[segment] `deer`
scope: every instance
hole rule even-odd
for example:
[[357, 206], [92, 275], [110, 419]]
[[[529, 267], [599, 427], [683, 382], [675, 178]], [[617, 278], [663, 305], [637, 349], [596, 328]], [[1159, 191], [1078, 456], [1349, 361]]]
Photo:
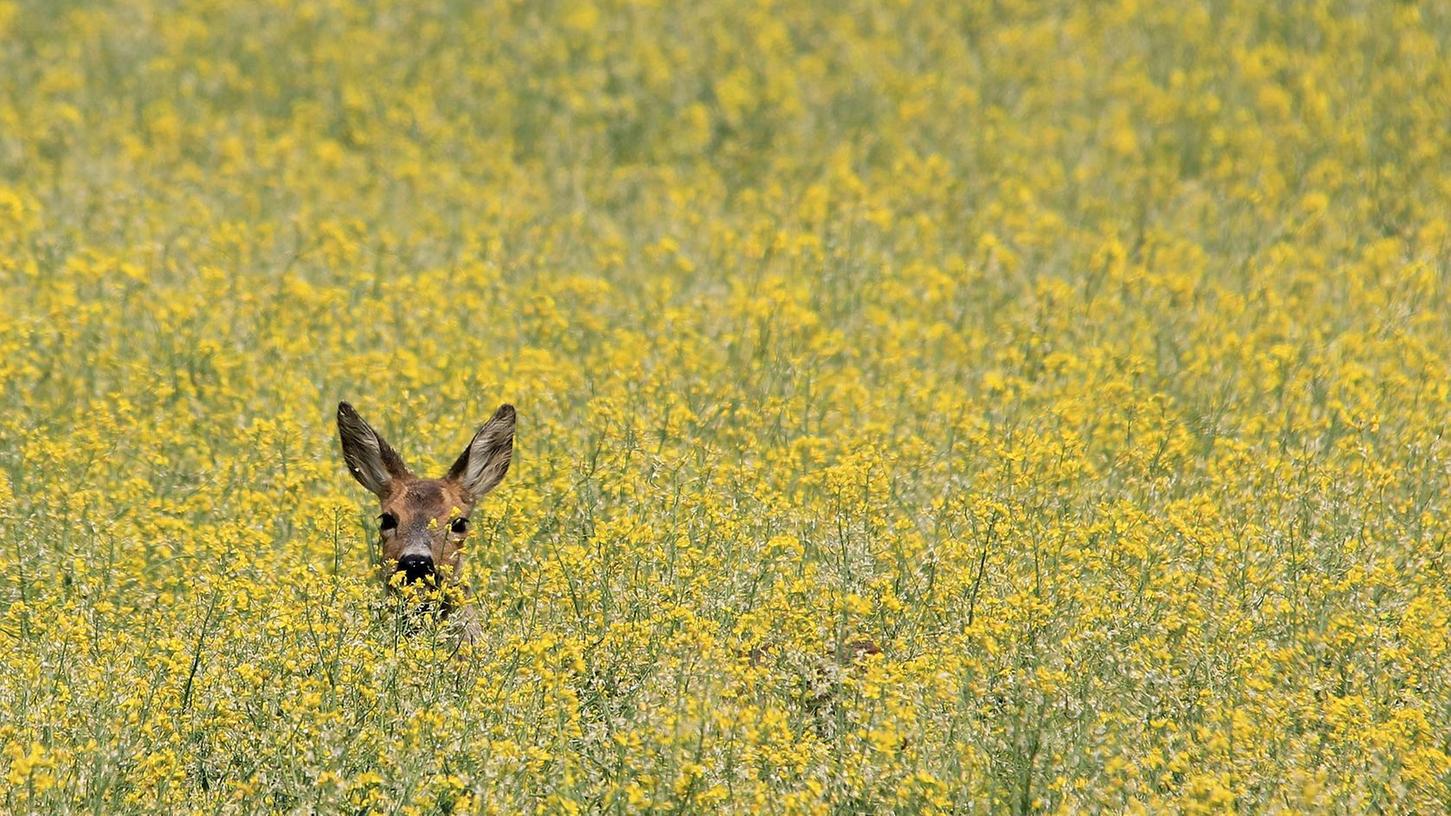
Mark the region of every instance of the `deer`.
[[[381, 559], [378, 571], [388, 592], [396, 592], [403, 586], [418, 584], [460, 588], [460, 569], [463, 546], [469, 534], [469, 516], [480, 499], [504, 481], [512, 459], [516, 412], [511, 404], [501, 404], [491, 418], [479, 428], [443, 478], [417, 478], [390, 444], [345, 401], [338, 404], [337, 421], [343, 457], [352, 476], [379, 499], [381, 512], [378, 519]], [[481, 633], [470, 607], [453, 608], [446, 591], [438, 607], [442, 617], [455, 618], [464, 642], [475, 642]]]

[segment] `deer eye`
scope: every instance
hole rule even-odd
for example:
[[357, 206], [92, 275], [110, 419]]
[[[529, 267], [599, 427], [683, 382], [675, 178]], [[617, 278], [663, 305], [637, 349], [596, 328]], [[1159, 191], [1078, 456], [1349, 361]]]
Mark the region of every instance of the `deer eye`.
[[452, 520], [450, 524], [450, 528], [453, 533], [458, 535], [462, 535], [466, 533], [468, 529], [468, 519], [460, 517]]
[[390, 512], [385, 512], [379, 516], [380, 530], [385, 533], [394, 531], [398, 525], [398, 519], [396, 515]]

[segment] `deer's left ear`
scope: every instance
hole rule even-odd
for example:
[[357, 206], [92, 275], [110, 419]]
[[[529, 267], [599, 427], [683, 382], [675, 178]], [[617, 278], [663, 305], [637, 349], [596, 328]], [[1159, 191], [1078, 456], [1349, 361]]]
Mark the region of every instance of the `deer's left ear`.
[[504, 479], [511, 462], [516, 413], [513, 405], [505, 404], [500, 406], [492, 418], [479, 429], [465, 450], [452, 466], [446, 478], [460, 485], [475, 502], [495, 487]]

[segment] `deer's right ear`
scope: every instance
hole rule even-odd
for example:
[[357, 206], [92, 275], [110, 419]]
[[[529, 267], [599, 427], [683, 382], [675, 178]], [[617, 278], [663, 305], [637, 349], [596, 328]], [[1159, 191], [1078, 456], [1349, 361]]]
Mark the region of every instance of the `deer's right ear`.
[[405, 478], [410, 475], [401, 458], [375, 430], [346, 402], [339, 402], [337, 420], [343, 455], [351, 473], [362, 485], [381, 498], [387, 497], [391, 480]]

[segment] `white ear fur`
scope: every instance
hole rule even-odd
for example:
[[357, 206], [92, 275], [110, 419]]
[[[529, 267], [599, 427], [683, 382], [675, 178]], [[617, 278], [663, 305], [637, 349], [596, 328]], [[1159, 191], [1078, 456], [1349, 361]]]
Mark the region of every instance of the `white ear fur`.
[[408, 476], [409, 472], [400, 457], [376, 431], [346, 402], [341, 402], [338, 407], [337, 420], [344, 458], [353, 476], [364, 486], [379, 497], [388, 495], [390, 482], [394, 479]]
[[498, 485], [504, 478], [511, 463], [516, 413], [512, 405], [505, 404], [500, 406], [492, 418], [479, 429], [465, 450], [456, 461], [446, 477], [461, 485], [475, 502]]

